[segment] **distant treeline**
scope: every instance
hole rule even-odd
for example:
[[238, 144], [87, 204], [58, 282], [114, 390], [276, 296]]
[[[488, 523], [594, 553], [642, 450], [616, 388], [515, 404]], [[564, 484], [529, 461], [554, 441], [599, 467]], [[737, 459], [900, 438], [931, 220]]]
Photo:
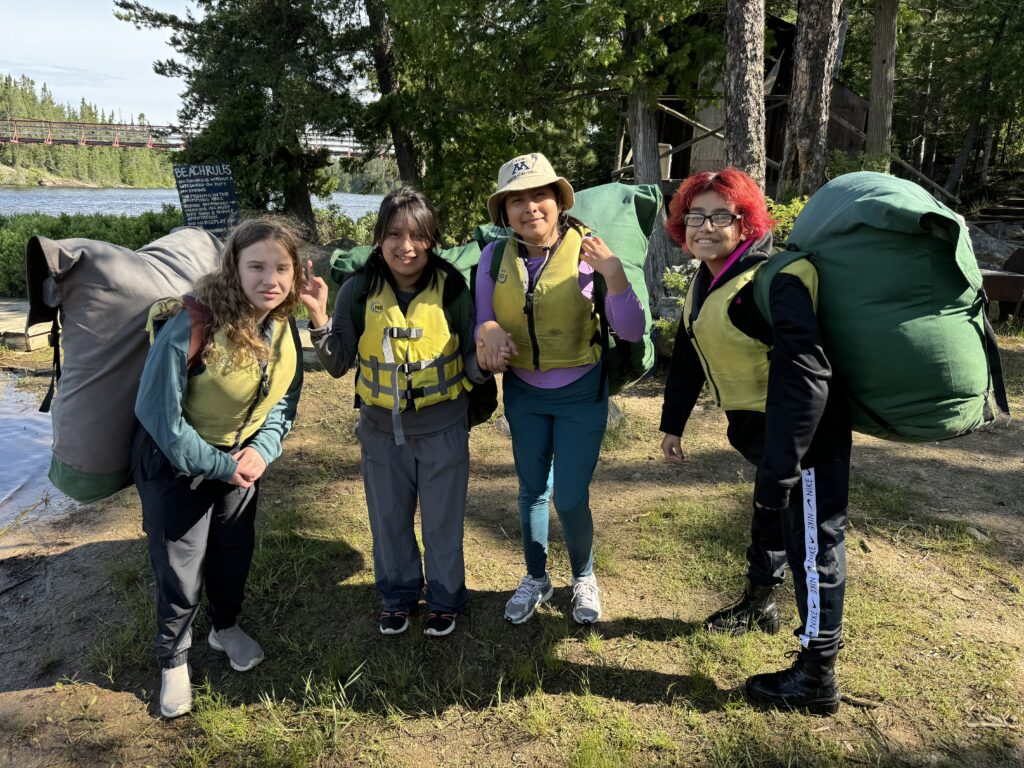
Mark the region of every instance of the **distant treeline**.
[[[160, 151], [65, 145], [2, 144], [0, 148], [0, 183], [28, 185], [52, 178], [106, 186], [173, 187], [171, 154]], [[74, 122], [147, 124], [144, 113], [126, 118], [97, 108], [83, 99], [78, 107], [56, 103], [45, 83], [37, 90], [36, 82], [29, 78], [4, 75], [0, 77], [0, 120], [16, 118]]]

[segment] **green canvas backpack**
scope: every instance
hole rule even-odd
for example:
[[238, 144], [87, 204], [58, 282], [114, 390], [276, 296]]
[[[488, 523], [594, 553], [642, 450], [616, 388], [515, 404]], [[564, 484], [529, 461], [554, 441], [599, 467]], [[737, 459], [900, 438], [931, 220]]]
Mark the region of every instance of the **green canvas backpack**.
[[1004, 412], [1008, 412], [995, 338], [986, 315], [987, 301], [966, 226], [958, 216], [913, 182], [878, 173], [859, 172], [837, 177], [814, 194], [796, 219], [786, 250], [772, 256], [754, 275], [755, 300], [762, 314], [770, 321], [769, 291], [772, 280], [787, 264], [806, 257], [819, 272], [818, 318], [827, 356], [847, 387], [855, 431], [886, 439], [913, 442], [944, 440], [970, 432], [995, 419], [989, 400], [991, 394]]

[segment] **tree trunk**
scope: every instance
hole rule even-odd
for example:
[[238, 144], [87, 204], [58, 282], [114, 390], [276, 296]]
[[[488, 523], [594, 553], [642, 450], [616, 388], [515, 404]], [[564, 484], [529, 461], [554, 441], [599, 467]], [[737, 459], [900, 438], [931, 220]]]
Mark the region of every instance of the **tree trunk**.
[[[655, 116], [649, 105], [650, 92], [645, 85], [639, 84], [627, 97], [628, 122], [633, 155], [634, 177], [637, 184], [655, 184], [660, 186], [661, 174]], [[663, 275], [668, 264], [671, 244], [664, 229], [664, 214], [660, 213], [650, 238], [645, 270], [651, 306], [657, 306], [664, 294]]]
[[990, 121], [985, 125], [984, 139], [982, 144], [981, 157], [981, 166], [979, 172], [979, 184], [983, 191], [988, 183], [988, 179], [990, 164], [990, 158], [993, 150], [994, 136], [994, 124]]
[[724, 87], [725, 121], [725, 155], [727, 163], [746, 172], [764, 189], [766, 167], [765, 156], [764, 45], [765, 23], [764, 0], [728, 0], [726, 14], [726, 53]]
[[898, 0], [874, 0], [874, 25], [872, 55], [872, 65], [866, 146], [867, 154], [886, 156], [885, 171], [889, 168], [888, 156], [890, 152], [897, 34], [897, 20]]
[[809, 195], [824, 183], [826, 162], [826, 138], [836, 49], [838, 41], [839, 13], [842, 0], [804, 0], [800, 5], [797, 22], [797, 32], [794, 55], [794, 72], [789, 100], [785, 140], [777, 196], [785, 194], [796, 178], [795, 190], [796, 195]]
[[296, 175], [290, 173], [282, 191], [284, 198], [284, 208], [286, 213], [301, 224], [309, 241], [315, 244], [318, 240], [315, 215], [311, 203], [307, 174], [304, 170]]
[[[393, 36], [385, 5], [383, 0], [365, 0], [365, 6], [370, 28], [373, 32], [371, 48], [381, 99], [396, 101], [400, 91], [396, 70]], [[412, 136], [394, 109], [389, 111], [387, 121], [393, 144], [400, 177], [405, 184], [418, 185], [421, 180], [421, 171], [419, 158]]]

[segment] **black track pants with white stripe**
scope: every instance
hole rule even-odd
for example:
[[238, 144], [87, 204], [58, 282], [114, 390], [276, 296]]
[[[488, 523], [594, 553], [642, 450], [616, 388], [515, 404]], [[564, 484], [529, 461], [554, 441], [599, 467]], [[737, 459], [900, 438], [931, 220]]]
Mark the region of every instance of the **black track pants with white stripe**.
[[828, 661], [835, 657], [840, 645], [846, 580], [845, 534], [848, 506], [850, 453], [848, 442], [834, 459], [802, 470], [800, 484], [792, 490], [789, 505], [784, 512], [783, 533], [786, 554], [793, 578], [801, 625], [796, 634], [807, 656], [815, 660]]

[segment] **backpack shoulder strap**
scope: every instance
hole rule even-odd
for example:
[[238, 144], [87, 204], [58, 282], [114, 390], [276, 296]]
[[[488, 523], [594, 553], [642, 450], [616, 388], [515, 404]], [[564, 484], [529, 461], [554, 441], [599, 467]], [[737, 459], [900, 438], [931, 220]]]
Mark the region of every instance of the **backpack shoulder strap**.
[[504, 252], [508, 239], [506, 238], [499, 238], [493, 241], [490, 267], [489, 274], [492, 281], [496, 283], [500, 270]]
[[360, 268], [348, 278], [347, 282], [352, 282], [352, 296], [350, 306], [350, 315], [357, 337], [361, 337], [365, 328], [365, 316], [367, 279], [364, 271]]
[[772, 256], [759, 266], [753, 280], [753, 286], [755, 302], [763, 317], [771, 324], [772, 318], [770, 306], [770, 289], [774, 278], [788, 266], [798, 261], [809, 257], [808, 253], [798, 250], [791, 244], [787, 249]]
[[192, 371], [202, 366], [202, 355], [205, 345], [205, 333], [212, 319], [209, 309], [194, 296], [187, 293], [183, 298], [184, 305], [189, 314], [191, 326], [191, 331], [188, 358], [188, 369]]

